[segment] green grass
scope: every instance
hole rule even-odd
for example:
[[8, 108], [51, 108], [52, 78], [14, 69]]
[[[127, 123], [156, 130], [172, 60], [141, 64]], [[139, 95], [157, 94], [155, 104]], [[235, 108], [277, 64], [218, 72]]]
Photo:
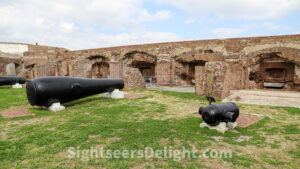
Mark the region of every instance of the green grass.
[[24, 89], [17, 89], [11, 90], [11, 88], [9, 87], [3, 86], [1, 87], [0, 88], [1, 93], [0, 98], [0, 111], [2, 111], [11, 107], [15, 106], [26, 105], [28, 102], [26, 98], [25, 92]]
[[[158, 95], [171, 99], [175, 98], [192, 103], [196, 101], [202, 102], [205, 98], [198, 97], [193, 94], [185, 93], [153, 91], [135, 90], [133, 92], [152, 94], [147, 97], [136, 99], [107, 99], [97, 95], [78, 100], [65, 104], [66, 110], [54, 113], [42, 108], [28, 106], [24, 89], [12, 89], [5, 87], [0, 87], [0, 110], [25, 108], [36, 115], [21, 118], [7, 119], [0, 118], [0, 164], [1, 168], [72, 168], [76, 167], [81, 168], [101, 167], [106, 168], [128, 168], [138, 166], [149, 168], [193, 168], [212, 167], [215, 162], [222, 166], [224, 161], [228, 163], [229, 167], [249, 167], [254, 165], [263, 167], [269, 165], [276, 167], [295, 168], [299, 162], [299, 156], [298, 149], [282, 149], [285, 140], [296, 146], [299, 140], [299, 125], [276, 120], [275, 127], [272, 119], [268, 117], [247, 128], [236, 127], [236, 131], [229, 131], [223, 134], [206, 128], [200, 128], [201, 118], [196, 118], [189, 115], [183, 118], [162, 118], [170, 106], [176, 106], [176, 104], [166, 105], [157, 101], [147, 99], [154, 98]], [[118, 150], [135, 150], [150, 147], [156, 150], [160, 150], [167, 146], [176, 149], [185, 148], [191, 151], [194, 147], [200, 152], [206, 149], [229, 149], [234, 152], [232, 158], [210, 159], [183, 159], [178, 161], [171, 159], [150, 159], [128, 158], [92, 159], [85, 163], [81, 158], [67, 159], [67, 151], [70, 146], [80, 150], [98, 146], [103, 145], [105, 149]], [[257, 154], [257, 149], [264, 150], [272, 150], [281, 152], [283, 156], [290, 156], [292, 160], [283, 162], [279, 159], [272, 159], [270, 155]], [[269, 143], [265, 140], [276, 135], [284, 140]], [[236, 141], [240, 136], [251, 136], [250, 140], [240, 142]], [[218, 136], [224, 137], [222, 141], [217, 142], [212, 138]], [[252, 151], [244, 152], [246, 146], [255, 147]], [[292, 118], [298, 114], [291, 113]], [[208, 167], [206, 162], [212, 163]]]
[[282, 109], [286, 110], [289, 114], [294, 115], [300, 115], [300, 109], [291, 107], [286, 107]]
[[[171, 96], [176, 97], [182, 99], [191, 99], [202, 100], [207, 101], [207, 99], [203, 97], [200, 97], [196, 95], [193, 93], [176, 92], [170, 91], [164, 91], [154, 90], [150, 90], [148, 91], [152, 91], [152, 92], [166, 96]], [[136, 89], [133, 91], [142, 91], [144, 90]], [[216, 101], [220, 101], [218, 98]]]
[[300, 144], [297, 145], [297, 150], [291, 150], [287, 152], [292, 155], [293, 158], [298, 159], [300, 158]]
[[286, 134], [300, 134], [300, 132], [299, 125], [297, 124], [292, 124], [284, 126], [283, 133]]

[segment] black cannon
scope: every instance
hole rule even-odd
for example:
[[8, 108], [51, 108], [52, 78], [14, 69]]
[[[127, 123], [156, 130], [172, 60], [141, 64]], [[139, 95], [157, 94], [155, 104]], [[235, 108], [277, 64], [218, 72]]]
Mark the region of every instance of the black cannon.
[[116, 89], [122, 89], [124, 86], [124, 81], [121, 79], [90, 79], [84, 78], [62, 77], [44, 77], [28, 81], [26, 88], [27, 97], [29, 102], [32, 106], [36, 105], [49, 107], [54, 103], [64, 103], [68, 102], [89, 96], [101, 93], [107, 92], [111, 92]]
[[227, 103], [221, 104], [213, 104], [206, 107], [202, 107], [202, 105], [199, 110], [199, 114], [202, 115], [202, 119], [208, 124], [212, 126], [216, 126], [217, 125], [221, 122], [235, 122], [239, 115], [239, 109], [235, 103], [231, 102]]
[[23, 77], [7, 76], [3, 77], [4, 76], [0, 76], [0, 86], [11, 85], [18, 84], [16, 83], [23, 84], [25, 83], [25, 78]]

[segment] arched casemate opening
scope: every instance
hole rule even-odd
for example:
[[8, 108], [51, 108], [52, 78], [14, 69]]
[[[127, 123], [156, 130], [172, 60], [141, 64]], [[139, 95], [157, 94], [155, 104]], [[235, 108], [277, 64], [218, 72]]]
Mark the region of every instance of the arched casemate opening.
[[[196, 84], [195, 79], [196, 81], [195, 74], [195, 68], [199, 66], [200, 67], [205, 67], [206, 62], [217, 61], [219, 61], [224, 60], [223, 55], [222, 53], [215, 51], [208, 47], [205, 49], [192, 49], [174, 57], [175, 63], [175, 72], [173, 80], [173, 83], [178, 86], [195, 86]], [[202, 75], [197, 75], [200, 76]]]
[[[146, 83], [152, 84], [156, 84], [156, 74], [155, 70], [156, 64], [156, 57], [147, 53], [143, 52], [134, 51], [134, 52], [127, 53], [124, 58], [124, 62], [125, 66], [131, 68], [138, 69], [139, 74], [141, 75]], [[140, 75], [136, 75], [134, 76], [138, 76]]]
[[15, 76], [20, 75], [20, 74], [22, 70], [21, 65], [18, 63], [12, 62], [8, 64], [6, 64], [6, 75], [9, 76]]
[[16, 74], [17, 76], [21, 74], [22, 70], [22, 65], [18, 64], [19, 63], [15, 63], [15, 68]]
[[35, 64], [32, 64], [28, 65], [24, 68], [26, 68], [25, 77], [27, 79], [32, 79], [36, 78], [36, 73], [37, 73], [35, 68]]
[[188, 62], [187, 62], [180, 60], [176, 60], [175, 63], [175, 74], [174, 81], [175, 85], [180, 86], [195, 86], [195, 68], [196, 66], [200, 66], [204, 67], [206, 62], [202, 60], [195, 60]]
[[109, 78], [110, 74], [109, 69], [109, 64], [105, 62], [101, 62], [99, 63], [94, 63], [92, 66], [92, 78]]
[[195, 86], [195, 67], [198, 66], [205, 66], [205, 61], [193, 61], [191, 62], [181, 62], [179, 66], [178, 64], [175, 69], [175, 76], [176, 74], [179, 78], [179, 85], [182, 86]]
[[91, 69], [91, 73], [90, 77], [93, 78], [110, 78], [109, 60], [109, 59], [103, 56], [99, 55], [95, 55], [88, 57], [92, 64]]
[[300, 90], [300, 80], [299, 82], [300, 76], [300, 64], [296, 61], [291, 59], [293, 54], [278, 50], [274, 51], [275, 52], [269, 50], [269, 52], [261, 52], [251, 59], [255, 61], [248, 67], [248, 82], [250, 88], [272, 89], [291, 90]]

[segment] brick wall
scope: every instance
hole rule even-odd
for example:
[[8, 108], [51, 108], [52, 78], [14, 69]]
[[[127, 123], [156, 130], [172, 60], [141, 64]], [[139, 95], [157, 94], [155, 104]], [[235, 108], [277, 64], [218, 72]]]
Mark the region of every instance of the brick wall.
[[146, 84], [144, 78], [138, 68], [134, 68], [126, 66], [124, 68], [123, 78], [125, 85], [125, 89], [127, 90], [139, 88], [137, 89], [144, 89], [146, 88]]
[[[111, 78], [123, 78], [125, 81], [126, 88], [145, 88], [145, 81], [138, 67], [142, 64], [152, 64], [155, 68], [155, 74], [158, 85], [168, 85], [189, 86], [194, 85], [190, 78], [194, 77], [191, 65], [195, 64], [195, 85], [197, 94], [201, 95], [205, 92], [211, 93], [216, 97], [226, 97], [233, 89], [257, 89], [262, 88], [260, 79], [250, 80], [250, 74], [260, 73], [261, 60], [270, 54], [277, 53], [279, 57], [287, 62], [295, 64], [293, 79], [289, 84], [291, 90], [300, 90], [300, 34], [296, 35], [246, 38], [222, 39], [193, 41], [175, 42], [126, 46], [72, 51], [62, 48], [34, 45], [28, 45], [28, 51], [23, 53], [23, 58], [14, 60], [8, 60], [1, 55], [0, 58], [0, 74], [4, 74], [4, 69], [5, 65], [12, 62], [17, 63], [24, 69], [20, 71], [19, 75], [29, 74], [35, 78], [47, 75], [61, 76], [92, 77], [92, 65], [100, 59], [104, 59], [106, 63], [109, 63], [109, 71]], [[200, 62], [206, 63], [203, 68], [196, 65]], [[186, 75], [187, 79], [183, 79]]]

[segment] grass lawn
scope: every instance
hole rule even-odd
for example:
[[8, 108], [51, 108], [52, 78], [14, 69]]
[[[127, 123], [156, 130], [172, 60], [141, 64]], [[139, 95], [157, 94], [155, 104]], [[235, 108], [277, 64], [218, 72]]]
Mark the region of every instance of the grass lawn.
[[[250, 167], [257, 168], [300, 168], [300, 131], [299, 127], [300, 117], [300, 109], [240, 104], [239, 105], [241, 113], [246, 114], [256, 113], [266, 117], [250, 127], [244, 128], [237, 127], [235, 131], [230, 131], [223, 134], [213, 130], [198, 127], [202, 119], [191, 116], [197, 112], [200, 105], [207, 105], [206, 99], [198, 97], [193, 94], [147, 90], [133, 90], [129, 93], [138, 93], [147, 95], [146, 97], [134, 99], [107, 99], [97, 95], [65, 104], [66, 110], [55, 113], [42, 108], [29, 106], [26, 98], [25, 89], [13, 89], [6, 87], [0, 87], [0, 112], [5, 110], [26, 109], [36, 115], [11, 119], [4, 119], [0, 114], [0, 168], [106, 168], [246, 168]], [[102, 148], [112, 150], [143, 150], [147, 147], [157, 150], [162, 150], [166, 147], [170, 147], [174, 150], [184, 147], [188, 150], [197, 150], [197, 155], [202, 155], [204, 150], [208, 155], [211, 151], [228, 150], [232, 151], [232, 158], [186, 158], [182, 159], [166, 158], [139, 158], [135, 156], [131, 158], [98, 158], [83, 160], [82, 156], [69, 159], [69, 147], [74, 147], [76, 151], [81, 152], [92, 147], [98, 149]]]

